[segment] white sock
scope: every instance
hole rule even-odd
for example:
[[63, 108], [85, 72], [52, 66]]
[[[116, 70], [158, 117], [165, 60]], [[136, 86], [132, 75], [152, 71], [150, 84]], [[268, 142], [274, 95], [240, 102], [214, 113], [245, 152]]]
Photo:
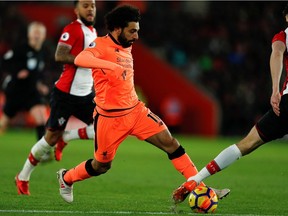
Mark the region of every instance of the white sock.
[[197, 184], [201, 184], [199, 183], [201, 182], [206, 178], [209, 176], [210, 176], [210, 174], [207, 169], [206, 167], [205, 167], [201, 169], [196, 175], [191, 177], [186, 180], [189, 181], [193, 180], [197, 182]]
[[241, 157], [242, 155], [239, 149], [235, 143], [234, 145], [232, 145], [223, 150], [214, 160], [218, 165], [221, 170], [225, 168], [230, 165]]
[[88, 126], [87, 125], [86, 129], [87, 137], [88, 135], [89, 139], [94, 139], [95, 135], [94, 126], [93, 124]]
[[221, 152], [220, 153], [218, 156], [205, 167], [201, 169], [199, 173], [198, 173], [194, 176], [189, 178], [187, 181], [195, 180], [198, 184], [202, 181], [209, 176], [214, 174], [222, 170], [233, 163], [234, 162], [239, 159], [242, 155], [238, 147], [235, 144], [228, 147]]
[[64, 131], [62, 138], [65, 143], [68, 143], [70, 140], [79, 139], [78, 130], [79, 129], [74, 129], [72, 130]]
[[[84, 129], [82, 128], [78, 129], [75, 129], [67, 131], [65, 131], [62, 137], [62, 138], [65, 143], [67, 143], [72, 140], [79, 139], [81, 139], [79, 135], [79, 130]], [[94, 128], [93, 124], [91, 125], [90, 125], [86, 127], [85, 128], [87, 136], [90, 139], [94, 139], [95, 134], [94, 132]]]
[[[36, 160], [40, 161], [42, 156], [46, 154], [50, 151], [52, 147], [48, 144], [44, 138], [43, 136], [32, 148], [31, 150], [31, 154], [33, 155]], [[33, 165], [30, 161], [28, 157], [23, 167], [18, 176], [18, 177], [20, 180], [29, 181], [30, 177], [31, 174], [36, 166], [37, 165]]]

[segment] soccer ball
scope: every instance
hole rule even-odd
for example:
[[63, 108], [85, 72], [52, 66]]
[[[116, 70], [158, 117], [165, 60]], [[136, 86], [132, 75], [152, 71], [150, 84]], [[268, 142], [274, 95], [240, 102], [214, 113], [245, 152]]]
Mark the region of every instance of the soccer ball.
[[190, 208], [191, 208], [193, 212], [200, 213], [213, 213], [216, 211], [218, 204], [218, 198], [215, 192], [210, 187], [204, 186], [199, 186], [189, 194], [189, 200], [188, 200]]

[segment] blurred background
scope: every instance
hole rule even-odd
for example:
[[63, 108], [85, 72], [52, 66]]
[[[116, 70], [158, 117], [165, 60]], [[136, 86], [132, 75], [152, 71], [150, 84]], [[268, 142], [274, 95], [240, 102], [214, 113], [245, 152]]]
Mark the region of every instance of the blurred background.
[[[178, 133], [212, 137], [219, 136], [236, 136], [246, 134], [259, 117], [265, 113], [270, 107], [269, 103], [271, 91], [271, 87], [269, 61], [271, 49], [271, 41], [275, 33], [285, 29], [286, 25], [282, 12], [287, 3], [283, 1], [235, 1], [126, 1], [97, 1], [97, 17], [95, 26], [99, 36], [105, 35], [104, 14], [120, 3], [127, 3], [140, 7], [142, 18], [140, 25], [140, 40], [133, 45], [133, 49], [135, 69], [135, 82], [138, 93], [152, 111], [163, 119], [171, 129], [172, 133]], [[62, 66], [55, 63], [54, 54], [58, 40], [64, 26], [75, 19], [73, 1], [0, 1], [0, 57], [10, 48], [26, 40], [26, 28], [29, 22], [37, 20], [42, 22], [46, 25], [48, 32], [48, 37], [45, 44], [47, 55], [45, 75], [47, 84], [52, 88], [53, 84], [60, 75]], [[33, 121], [27, 117], [20, 116], [13, 121], [14, 126], [33, 126]], [[5, 99], [1, 88], [0, 93], [0, 116]], [[1, 84], [6, 75], [0, 68], [0, 80]]]

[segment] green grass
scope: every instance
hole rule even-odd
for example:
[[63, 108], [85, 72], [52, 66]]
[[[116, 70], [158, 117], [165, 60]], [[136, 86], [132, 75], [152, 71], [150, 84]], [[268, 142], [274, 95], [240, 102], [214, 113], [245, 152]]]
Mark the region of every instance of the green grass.
[[[171, 210], [171, 192], [185, 180], [173, 167], [165, 153], [147, 143], [138, 140], [132, 137], [123, 142], [119, 149], [110, 171], [104, 175], [74, 184], [74, 202], [70, 204], [65, 203], [58, 194], [58, 183], [56, 177], [56, 171], [61, 168], [71, 168], [85, 160], [93, 157], [93, 141], [72, 141], [65, 150], [63, 159], [60, 163], [55, 161], [37, 166], [31, 177], [30, 184], [31, 196], [18, 196], [14, 182], [15, 175], [22, 167], [31, 148], [35, 141], [35, 135], [33, 130], [13, 129], [0, 137], [0, 170], [1, 174], [0, 195], [0, 215], [108, 215], [175, 215]], [[205, 180], [207, 185], [219, 188], [229, 187], [232, 192], [228, 197], [220, 201], [218, 207], [216, 215], [288, 215], [287, 201], [288, 190], [287, 186], [288, 172], [287, 142], [281, 141], [271, 143], [262, 147], [248, 156], [243, 158], [225, 170]], [[211, 160], [224, 148], [236, 142], [239, 138], [222, 138], [212, 139], [182, 136], [176, 136], [199, 169]], [[186, 201], [179, 205], [177, 209], [180, 215], [192, 214]]]

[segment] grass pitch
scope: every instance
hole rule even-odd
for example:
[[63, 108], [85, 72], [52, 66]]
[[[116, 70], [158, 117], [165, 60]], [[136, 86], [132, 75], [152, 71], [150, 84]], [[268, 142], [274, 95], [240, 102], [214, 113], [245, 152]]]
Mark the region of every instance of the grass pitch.
[[[85, 160], [93, 157], [93, 144], [92, 140], [84, 141], [71, 141], [64, 151], [63, 161], [59, 162], [54, 161], [37, 166], [32, 174], [30, 182], [30, 188], [31, 196], [18, 196], [13, 178], [22, 167], [32, 146], [36, 141], [34, 130], [12, 129], [0, 137], [0, 169], [1, 173], [0, 196], [0, 215], [42, 215], [117, 215], [121, 216], [126, 215], [194, 215], [189, 208], [187, 199], [177, 207], [177, 213], [172, 211], [171, 192], [184, 181], [183, 177], [175, 171], [165, 153], [145, 142], [140, 141], [133, 137], [129, 137], [126, 141], [121, 144], [110, 171], [104, 175], [74, 184], [74, 202], [70, 204], [64, 202], [58, 194], [58, 184], [55, 173], [61, 168], [71, 168]], [[218, 188], [229, 187], [232, 193], [226, 198], [220, 201], [215, 215], [288, 215], [288, 189], [287, 185], [288, 173], [287, 141], [282, 140], [265, 145], [251, 154], [241, 159], [230, 167], [205, 180], [206, 185]], [[222, 138], [212, 139], [183, 136], [176, 136], [199, 169], [205, 165], [212, 159], [224, 148], [238, 141], [240, 138]]]

